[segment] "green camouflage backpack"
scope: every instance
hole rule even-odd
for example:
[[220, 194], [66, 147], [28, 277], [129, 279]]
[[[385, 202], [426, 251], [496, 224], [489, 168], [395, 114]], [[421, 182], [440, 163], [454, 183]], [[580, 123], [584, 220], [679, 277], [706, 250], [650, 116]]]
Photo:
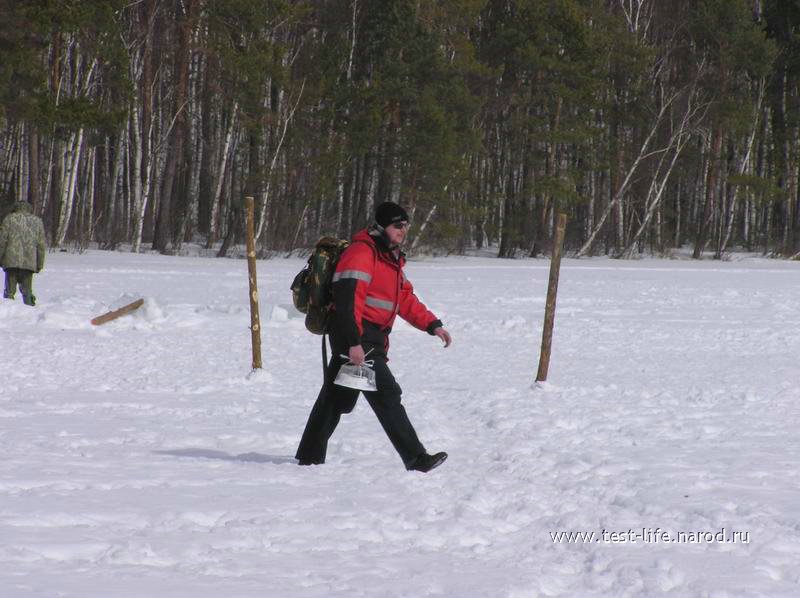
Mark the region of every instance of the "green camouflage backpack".
[[306, 329], [315, 334], [322, 335], [326, 333], [333, 299], [331, 290], [332, 280], [338, 260], [345, 249], [349, 246], [349, 242], [332, 237], [323, 237], [317, 243], [304, 269], [296, 275], [291, 286], [294, 306], [302, 313], [306, 314], [305, 323]]

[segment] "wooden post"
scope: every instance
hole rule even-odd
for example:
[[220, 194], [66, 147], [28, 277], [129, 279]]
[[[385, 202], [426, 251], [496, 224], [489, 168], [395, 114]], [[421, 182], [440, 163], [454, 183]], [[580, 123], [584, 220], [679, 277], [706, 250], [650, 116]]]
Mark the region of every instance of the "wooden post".
[[94, 318], [90, 321], [92, 325], [99, 326], [125, 315], [131, 313], [143, 305], [145, 299], [141, 298], [120, 308], [106, 313], [100, 316]]
[[551, 351], [557, 292], [563, 241], [566, 223], [566, 214], [559, 213], [553, 246], [546, 304], [539, 365], [536, 381], [541, 382], [546, 381], [548, 373]]
[[247, 226], [247, 255], [249, 278], [249, 287], [251, 322], [252, 366], [253, 370], [262, 369], [260, 324], [256, 266], [256, 258], [254, 228], [254, 198], [248, 195], [245, 199]]

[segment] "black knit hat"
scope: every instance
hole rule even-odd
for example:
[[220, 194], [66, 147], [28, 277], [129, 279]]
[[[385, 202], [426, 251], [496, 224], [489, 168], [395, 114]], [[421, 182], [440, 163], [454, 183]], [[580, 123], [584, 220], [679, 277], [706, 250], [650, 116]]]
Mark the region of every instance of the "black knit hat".
[[402, 207], [395, 203], [387, 201], [379, 205], [376, 210], [375, 216], [375, 220], [381, 227], [385, 228], [392, 224], [400, 222], [408, 222], [409, 218], [407, 213]]

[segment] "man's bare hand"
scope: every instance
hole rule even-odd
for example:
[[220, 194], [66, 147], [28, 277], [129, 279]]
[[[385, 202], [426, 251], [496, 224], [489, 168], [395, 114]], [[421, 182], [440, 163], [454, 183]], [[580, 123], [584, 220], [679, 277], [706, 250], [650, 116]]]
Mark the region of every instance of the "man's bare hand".
[[348, 356], [351, 362], [356, 365], [362, 365], [365, 360], [365, 354], [362, 345], [358, 345], [350, 347]]
[[445, 349], [450, 346], [452, 342], [452, 338], [449, 332], [445, 328], [439, 327], [434, 330], [434, 335], [440, 338], [444, 344]]

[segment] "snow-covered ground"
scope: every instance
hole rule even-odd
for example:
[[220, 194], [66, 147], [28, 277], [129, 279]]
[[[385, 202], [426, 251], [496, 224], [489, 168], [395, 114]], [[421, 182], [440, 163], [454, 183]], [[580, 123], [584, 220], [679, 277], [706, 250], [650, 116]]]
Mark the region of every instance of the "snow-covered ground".
[[[564, 260], [549, 383], [533, 390], [549, 261], [470, 258], [428, 259], [409, 263], [407, 271], [420, 296], [445, 322], [455, 339], [452, 348], [403, 324], [392, 335], [391, 365], [404, 390], [404, 404], [429, 451], [449, 450], [448, 463], [428, 475], [406, 472], [365, 401], [339, 425], [324, 466], [298, 468], [292, 457], [321, 380], [319, 339], [304, 331], [302, 319], [290, 309], [289, 284], [303, 260], [279, 258], [259, 263], [265, 368], [258, 376], [251, 374], [246, 261], [92, 252], [50, 254], [45, 271], [35, 279], [38, 307], [0, 301], [0, 597], [22, 597], [417, 597], [652, 596], [800, 596], [800, 309], [800, 263], [752, 259], [727, 262]], [[147, 302], [137, 313], [96, 329], [88, 319], [143, 295]], [[572, 543], [560, 532], [587, 532]]]

